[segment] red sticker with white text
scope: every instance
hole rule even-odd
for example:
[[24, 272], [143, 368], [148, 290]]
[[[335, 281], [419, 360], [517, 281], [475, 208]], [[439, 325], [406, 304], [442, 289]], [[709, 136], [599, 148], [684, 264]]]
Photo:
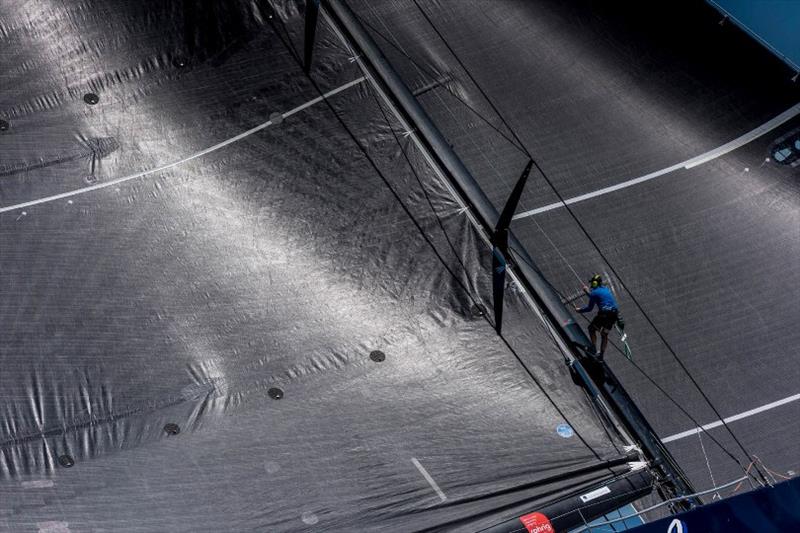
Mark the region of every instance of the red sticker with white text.
[[535, 512], [520, 517], [520, 520], [529, 533], [555, 533], [555, 530], [546, 516], [541, 513]]

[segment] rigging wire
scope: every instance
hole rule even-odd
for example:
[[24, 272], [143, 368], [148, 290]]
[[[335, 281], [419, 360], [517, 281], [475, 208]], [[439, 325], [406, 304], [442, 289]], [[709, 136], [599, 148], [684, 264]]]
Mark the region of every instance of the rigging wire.
[[[560, 192], [540, 166], [538, 162], [529, 152], [516, 133], [510, 126], [488, 95], [477, 82], [450, 44], [422, 7], [417, 0], [413, 0], [416, 7], [475, 86], [509, 131], [533, 162], [536, 168], [590, 243], [618, 280], [642, 315], [703, 398], [721, 422], [745, 456], [752, 458], [751, 454], [725, 421], [721, 414], [665, 337], [606, 256], [579, 218], [566, 202]], [[766, 478], [760, 468], [756, 464], [756, 470], [766, 483]]]
[[[713, 435], [703, 428], [699, 421], [692, 416], [672, 395], [650, 376], [643, 368], [634, 361], [626, 357], [623, 349], [616, 344], [613, 340], [609, 340], [609, 344], [621, 355], [652, 385], [669, 400], [672, 404], [710, 439], [731, 459], [745, 471], [745, 468], [741, 461], [734, 455], [718, 440]], [[546, 282], [563, 301], [565, 298], [558, 288], [556, 287], [545, 278]], [[589, 318], [582, 314], [580, 316], [586, 323], [590, 322]], [[517, 257], [521, 257], [518, 250], [511, 248]]]
[[[479, 111], [457, 93], [449, 87], [447, 83], [440, 84], [445, 90], [478, 118], [485, 123], [514, 147], [518, 151], [523, 155], [528, 156], [527, 150], [522, 146], [518, 144], [519, 139], [510, 137], [493, 123], [491, 120]], [[434, 72], [419, 63], [396, 43], [364, 19], [354, 13], [355, 17], [364, 25], [370, 29], [378, 36], [397, 51], [421, 72], [429, 77], [435, 82], [439, 76]]]
[[[504, 120], [492, 103], [473, 79], [473, 82], [514, 137], [516, 141], [510, 139], [487, 118], [445, 85], [446, 90], [472, 112], [508, 141], [522, 153], [529, 157], [529, 152], [523, 147], [517, 146], [518, 141], [521, 145], [521, 140]], [[417, 62], [395, 42], [363, 19], [359, 18], [360, 22], [369, 28], [391, 46], [400, 53], [422, 72], [435, 79], [436, 75]], [[663, 394], [691, 421], [699, 428], [699, 422], [682, 406], [641, 367], [633, 361], [628, 361], [654, 386]], [[566, 258], [549, 236], [534, 218], [534, 223], [578, 281], [583, 284], [584, 280], [580, 277], [572, 265]], [[744, 465], [723, 445], [712, 435], [706, 432], [707, 436], [725, 453], [745, 471]], [[563, 300], [568, 300], [549, 281], [544, 279]], [[611, 341], [612, 347], [624, 355], [624, 351]], [[588, 322], [587, 318], [581, 315], [583, 319]], [[533, 268], [538, 268], [528, 263]], [[462, 63], [462, 68], [466, 69]], [[519, 256], [519, 251], [515, 250]]]
[[[368, 151], [349, 127], [340, 114], [327, 98], [323, 100], [342, 128], [353, 142], [393, 196], [414, 225], [421, 236], [453, 279], [461, 288], [474, 305], [478, 303], [456, 273], [448, 265], [426, 233], [424, 229], [386, 177]], [[576, 436], [598, 461], [604, 461], [597, 451], [593, 448], [570, 421], [566, 414], [557, 404], [540, 381], [524, 363], [522, 358], [505, 337], [499, 336], [503, 343], [516, 359], [544, 396], [563, 420], [571, 426]], [[274, 18], [269, 19], [277, 36], [293, 57], [302, 70], [303, 63], [293, 45], [287, 28], [281, 18], [277, 17], [286, 34], [286, 40], [275, 25]], [[325, 94], [310, 74], [305, 76], [320, 95]], [[483, 318], [487, 323], [491, 324], [488, 317], [484, 314]]]
[[[660, 392], [685, 416], [697, 427], [700, 428], [699, 432], [705, 433], [712, 441], [718, 447], [731, 459], [745, 471], [745, 467], [738, 458], [737, 458], [720, 442], [712, 435], [702, 428], [701, 424], [670, 394], [662, 387], [640, 366], [630, 358], [626, 356], [626, 352], [611, 340], [610, 343], [613, 349], [625, 357], [633, 366], [640, 373]], [[542, 277], [545, 281], [560, 298], [563, 301], [571, 301], [554, 285], [546, 278], [546, 277]], [[568, 266], [570, 264], [563, 256], [544, 230], [536, 223], [549, 242]], [[524, 257], [519, 251], [512, 247], [511, 249], [516, 252], [516, 256], [526, 262], [529, 266], [535, 267], [527, 262]], [[581, 313], [580, 317], [587, 323], [591, 320]], [[713, 476], [710, 465], [707, 466], [713, 482]], [[705, 456], [705, 449], [703, 446], [702, 450]], [[706, 455], [706, 461], [708, 464], [708, 459]]]
[[760, 464], [764, 469], [767, 472], [773, 477], [773, 481], [776, 483], [778, 482], [775, 477], [785, 480], [793, 479], [791, 477], [781, 474], [770, 469], [758, 456], [754, 456], [756, 462]]
[[570, 262], [568, 261], [559, 248], [552, 240], [547, 232], [546, 233], [534, 216], [532, 217], [533, 221], [536, 225], [539, 230], [544, 236], [548, 242], [556, 252], [561, 259], [563, 263], [567, 266], [578, 281], [582, 285], [580, 286], [585, 286], [585, 280], [580, 277], [580, 276]]
[[[626, 356], [625, 351], [612, 341], [610, 341], [611, 346], [615, 350], [627, 360], [631, 362], [636, 369], [658, 390], [684, 414], [688, 418], [697, 426], [700, 427], [698, 422], [690, 415], [686, 409], [682, 406], [648, 374], [641, 367]], [[744, 466], [738, 458], [733, 454], [720, 442], [715, 437], [704, 430], [702, 430], [714, 443], [724, 453], [749, 476], [749, 470], [745, 470]], [[666, 458], [676, 470], [682, 471], [682, 469], [675, 459], [669, 454]], [[585, 322], [589, 322], [588, 317], [581, 315]], [[708, 463], [707, 455], [705, 455], [705, 448], [702, 449]], [[557, 289], [553, 287], [557, 294], [560, 294]], [[709, 472], [711, 472], [711, 468], [708, 464]], [[764, 484], [759, 482], [762, 486]]]
[[[700, 445], [706, 464], [712, 484], [712, 486], [716, 486], [712, 469], [710, 463], [702, 438], [702, 432], [698, 432], [697, 434]], [[721, 499], [721, 497], [717, 491], [712, 498], [712, 502], [715, 499]]]
[[[445, 85], [445, 89], [468, 109], [514, 146], [519, 151], [529, 157], [531, 156], [524, 146], [520, 147], [517, 143], [522, 144], [520, 139], [505, 121], [491, 101], [472, 78], [473, 82], [513, 136], [515, 140], [510, 139], [485, 116]], [[372, 31], [406, 58], [419, 70], [434, 79], [436, 75], [417, 62], [395, 42], [369, 23], [359, 17], [360, 22], [371, 29]], [[699, 428], [700, 424], [675, 399], [646, 373], [644, 369], [634, 362], [630, 361], [633, 366], [664, 395], [690, 420]], [[578, 281], [582, 284], [585, 283], [571, 264], [536, 220], [534, 218], [534, 223]], [[744, 471], [744, 465], [724, 446], [715, 438], [706, 432], [709, 438]], [[563, 300], [567, 299], [549, 282], [545, 280]], [[624, 355], [623, 351], [611, 341], [612, 347]], [[466, 72], [466, 68], [462, 63], [462, 67]], [[585, 320], [589, 320], [582, 316]]]
[[[371, 91], [372, 95], [382, 115], [387, 126], [392, 133], [395, 140], [404, 157], [405, 161], [423, 192], [426, 198], [431, 211], [438, 222], [438, 224], [449, 246], [456, 257], [464, 273], [465, 277], [469, 280], [469, 270], [461, 259], [460, 254], [456, 249], [449, 236], [447, 231], [442, 222], [438, 212], [430, 199], [425, 186], [401, 141], [394, 129], [389, 118], [385, 112], [381, 103], [375, 91]], [[603, 417], [600, 413], [598, 408], [592, 400], [588, 398], [591, 405], [601, 423], [603, 429], [612, 444], [619, 454], [621, 452], [615, 440], [611, 435], [607, 427]], [[586, 389], [582, 389], [587, 397], [589, 397], [589, 393]], [[474, 293], [478, 293], [477, 288]]]
[[688, 495], [674, 498], [649, 507], [618, 519], [596, 523], [595, 525], [590, 528], [583, 528], [575, 529], [574, 531], [579, 533], [585, 531], [588, 529], [609, 525], [609, 524], [651, 512], [665, 505], [670, 505], [676, 502], [700, 496], [721, 490], [729, 487], [737, 483], [741, 484], [744, 480], [751, 479], [748, 477], [742, 477], [723, 484], [717, 487], [714, 487]]
[[755, 464], [755, 460], [751, 461], [746, 470], [747, 478], [736, 485], [736, 487], [732, 490], [731, 494], [736, 493], [741, 487], [744, 483], [745, 480], [750, 482], [751, 489], [757, 488], [753, 484], [752, 479], [752, 475], [749, 474]]

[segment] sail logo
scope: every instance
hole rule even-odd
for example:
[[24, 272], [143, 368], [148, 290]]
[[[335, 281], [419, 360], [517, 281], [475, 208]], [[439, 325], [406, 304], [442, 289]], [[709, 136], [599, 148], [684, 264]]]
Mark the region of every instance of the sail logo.
[[529, 533], [555, 533], [555, 530], [551, 524], [550, 520], [542, 513], [535, 512], [523, 516], [519, 518]]
[[670, 524], [668, 528], [667, 533], [688, 533], [688, 527], [685, 522], [678, 519], [674, 519]]

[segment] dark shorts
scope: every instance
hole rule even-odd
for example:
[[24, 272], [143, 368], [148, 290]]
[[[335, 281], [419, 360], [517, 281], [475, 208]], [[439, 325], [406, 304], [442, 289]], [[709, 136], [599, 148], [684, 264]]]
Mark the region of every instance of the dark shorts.
[[618, 311], [612, 311], [600, 310], [590, 324], [589, 328], [592, 330], [608, 331], [612, 329], [617, 321], [618, 317]]

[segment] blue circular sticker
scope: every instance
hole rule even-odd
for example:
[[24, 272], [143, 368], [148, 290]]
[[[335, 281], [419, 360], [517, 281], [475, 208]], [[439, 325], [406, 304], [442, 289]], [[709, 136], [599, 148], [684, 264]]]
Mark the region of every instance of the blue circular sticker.
[[556, 431], [561, 438], [569, 438], [574, 435], [574, 431], [572, 427], [566, 423], [562, 423], [557, 426]]

